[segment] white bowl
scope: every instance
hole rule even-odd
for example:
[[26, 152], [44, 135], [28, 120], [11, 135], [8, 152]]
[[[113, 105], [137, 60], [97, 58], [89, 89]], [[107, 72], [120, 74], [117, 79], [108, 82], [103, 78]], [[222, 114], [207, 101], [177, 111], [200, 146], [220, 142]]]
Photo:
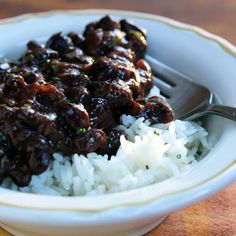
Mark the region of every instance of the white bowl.
[[[213, 149], [192, 171], [177, 178], [134, 190], [94, 197], [55, 197], [20, 193], [0, 188], [0, 220], [2, 227], [16, 235], [50, 236], [79, 235], [142, 235], [160, 223], [164, 217], [176, 210], [212, 195], [236, 179], [236, 153], [235, 149], [236, 131], [236, 124], [231, 121], [221, 118], [208, 119], [208, 126], [211, 138], [215, 144]], [[0, 21], [0, 57], [18, 57], [25, 49], [26, 42], [31, 39], [43, 41], [52, 34], [59, 31], [82, 31], [86, 23], [96, 20], [108, 13], [115, 18], [127, 18], [147, 28], [149, 45], [148, 53], [193, 79], [211, 89], [222, 103], [227, 105], [236, 106], [236, 48], [225, 40], [196, 27], [180, 23], [170, 19], [158, 16], [133, 12], [106, 10], [87, 10], [83, 11], [56, 11], [47, 13], [31, 14]]]

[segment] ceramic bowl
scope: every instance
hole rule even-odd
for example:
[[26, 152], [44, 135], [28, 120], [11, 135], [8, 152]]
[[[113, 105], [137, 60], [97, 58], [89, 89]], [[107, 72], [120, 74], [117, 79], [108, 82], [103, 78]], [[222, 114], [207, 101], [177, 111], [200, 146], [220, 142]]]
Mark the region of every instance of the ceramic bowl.
[[[207, 197], [217, 192], [236, 179], [236, 153], [235, 149], [236, 131], [236, 124], [226, 119], [213, 117], [207, 120], [207, 126], [214, 146], [210, 153], [189, 172], [182, 175], [180, 177], [134, 190], [94, 197], [60, 197], [26, 194], [0, 188], [0, 225], [15, 235], [33, 236], [96, 235], [142, 235], [156, 226], [170, 213]], [[149, 54], [210, 89], [215, 93], [219, 102], [232, 106], [236, 106], [236, 48], [225, 40], [196, 27], [188, 25], [160, 16], [132, 12], [108, 10], [85, 10], [83, 11], [57, 11], [35, 14], [29, 14], [0, 21], [0, 57], [6, 57], [17, 58], [25, 49], [26, 42], [32, 38], [42, 42], [53, 33], [60, 31], [68, 32], [73, 31], [81, 32], [86, 23], [99, 19], [102, 15], [109, 14], [116, 19], [126, 18], [148, 29]]]

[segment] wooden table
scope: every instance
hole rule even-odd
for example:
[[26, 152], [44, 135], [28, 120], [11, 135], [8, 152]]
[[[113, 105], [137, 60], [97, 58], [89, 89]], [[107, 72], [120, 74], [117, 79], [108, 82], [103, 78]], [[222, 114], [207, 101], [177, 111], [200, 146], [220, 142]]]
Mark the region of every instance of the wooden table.
[[236, 29], [234, 31], [236, 19], [236, 0], [156, 0], [51, 0], [47, 1], [41, 0], [42, 1], [34, 0], [0, 0], [0, 18], [3, 18], [13, 16], [24, 13], [33, 12], [46, 11], [54, 9], [75, 9], [98, 8], [119, 9], [139, 11], [158, 14], [177, 19], [181, 21], [199, 26], [211, 32], [215, 33], [224, 37], [236, 45]]
[[[98, 8], [119, 9], [139, 11], [158, 14], [173, 18], [181, 21], [199, 26], [209, 31], [218, 34], [236, 45], [236, 32], [235, 28], [236, 16], [236, 0], [226, 0], [224, 1], [218, 0], [151, 0], [91, 0], [82, 1], [76, 0], [53, 0], [47, 1], [29, 0], [0, 0], [0, 18], [4, 18], [24, 13], [33, 12], [46, 11], [56, 9], [75, 9]], [[177, 236], [191, 235], [202, 236], [231, 236], [236, 235], [236, 184], [233, 184], [220, 193], [209, 199], [201, 202], [171, 215], [157, 228], [148, 234], [148, 236], [164, 235]], [[4, 236], [9, 235], [0, 229], [0, 236]]]

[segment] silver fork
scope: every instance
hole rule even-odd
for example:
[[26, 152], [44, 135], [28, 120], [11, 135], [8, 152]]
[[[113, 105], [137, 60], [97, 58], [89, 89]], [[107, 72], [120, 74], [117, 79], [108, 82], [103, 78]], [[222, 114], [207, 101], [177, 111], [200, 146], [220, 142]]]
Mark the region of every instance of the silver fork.
[[152, 68], [154, 84], [160, 89], [161, 95], [165, 97], [173, 109], [175, 114], [175, 119], [186, 119], [191, 120], [200, 117], [204, 115], [213, 114], [225, 117], [232, 120], [236, 121], [236, 108], [231, 107], [212, 103], [213, 99], [213, 93], [203, 86], [196, 83], [190, 80], [186, 77], [180, 73], [164, 64], [153, 58], [149, 56], [145, 58]]

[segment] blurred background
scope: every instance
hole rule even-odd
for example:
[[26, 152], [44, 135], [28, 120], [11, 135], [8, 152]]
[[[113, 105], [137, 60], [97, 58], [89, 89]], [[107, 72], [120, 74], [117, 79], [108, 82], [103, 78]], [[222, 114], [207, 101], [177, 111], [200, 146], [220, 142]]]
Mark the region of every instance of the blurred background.
[[209, 31], [217, 34], [236, 44], [236, 29], [234, 31], [236, 19], [236, 0], [158, 0], [45, 0], [37, 1], [39, 0], [0, 0], [0, 18], [10, 17], [24, 13], [45, 11], [59, 9], [76, 9], [97, 8], [120, 9], [138, 11], [158, 14], [173, 18], [187, 23], [199, 26]]

